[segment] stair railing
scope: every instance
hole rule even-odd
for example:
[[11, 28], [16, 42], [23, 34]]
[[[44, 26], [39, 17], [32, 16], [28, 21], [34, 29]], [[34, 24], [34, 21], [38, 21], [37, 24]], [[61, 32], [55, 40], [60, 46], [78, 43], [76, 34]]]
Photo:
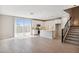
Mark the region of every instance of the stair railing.
[[62, 43], [63, 43], [69, 31], [71, 24], [71, 17], [70, 17], [66, 24], [65, 25], [65, 26], [62, 30]]

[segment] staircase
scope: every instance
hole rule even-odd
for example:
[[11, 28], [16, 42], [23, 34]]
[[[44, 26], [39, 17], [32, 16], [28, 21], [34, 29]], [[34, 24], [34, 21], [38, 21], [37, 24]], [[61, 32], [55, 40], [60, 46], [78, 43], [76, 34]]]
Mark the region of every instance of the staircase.
[[[61, 42], [64, 43], [64, 42], [74, 44], [79, 46], [79, 12], [78, 14], [79, 10], [79, 5], [78, 7], [70, 8], [65, 10], [68, 14], [69, 12], [70, 17], [68, 21], [66, 23], [63, 29], [62, 30], [62, 38]], [[75, 23], [76, 21], [76, 25]]]
[[69, 31], [66, 37], [64, 42], [73, 44], [78, 45], [79, 45], [79, 27], [77, 27], [73, 26], [75, 27], [70, 27]]

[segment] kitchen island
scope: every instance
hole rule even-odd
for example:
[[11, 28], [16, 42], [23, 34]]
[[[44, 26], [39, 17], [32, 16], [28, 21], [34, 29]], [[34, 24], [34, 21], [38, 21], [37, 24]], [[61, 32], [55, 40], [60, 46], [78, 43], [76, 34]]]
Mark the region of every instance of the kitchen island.
[[48, 38], [49, 39], [53, 39], [53, 31], [45, 30], [40, 30], [40, 37]]

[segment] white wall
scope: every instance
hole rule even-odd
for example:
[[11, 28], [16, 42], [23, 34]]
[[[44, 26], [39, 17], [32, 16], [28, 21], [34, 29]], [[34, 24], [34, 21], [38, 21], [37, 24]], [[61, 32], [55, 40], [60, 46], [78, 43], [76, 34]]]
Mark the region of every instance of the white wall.
[[14, 17], [10, 16], [6, 16], [0, 15], [0, 39], [6, 39], [14, 36]]
[[43, 21], [33, 20], [32, 21], [32, 27], [36, 27], [37, 24], [41, 24], [39, 25], [44, 26], [44, 22]]
[[[4, 39], [9, 38], [14, 36], [14, 26], [15, 22], [14, 24], [15, 18], [15, 17], [10, 16], [6, 16], [0, 15], [0, 39]], [[69, 17], [70, 16], [66, 16], [61, 19], [54, 20], [50, 21], [45, 21], [47, 22], [40, 21], [32, 20], [32, 27], [34, 27], [38, 24], [41, 24], [41, 26], [45, 26], [47, 30], [51, 31], [55, 31], [55, 24], [61, 23], [61, 27], [64, 28], [64, 26], [66, 23]]]
[[46, 29], [50, 31], [55, 31], [55, 24], [61, 24], [61, 20], [59, 19], [56, 20], [46, 21], [45, 24]]
[[32, 20], [32, 27], [34, 27], [38, 24], [40, 24], [43, 28], [44, 26], [46, 30], [51, 31], [55, 31], [55, 24], [61, 24], [61, 19], [55, 19], [57, 20], [45, 21], [47, 22], [40, 21]]
[[69, 15], [65, 15], [67, 16], [62, 17], [61, 22], [61, 28], [64, 28], [65, 25], [69, 19]]

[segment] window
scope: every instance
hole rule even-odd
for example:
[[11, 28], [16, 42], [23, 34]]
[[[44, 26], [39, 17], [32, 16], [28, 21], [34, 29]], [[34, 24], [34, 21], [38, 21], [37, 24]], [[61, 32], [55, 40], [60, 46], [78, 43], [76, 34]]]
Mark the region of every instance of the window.
[[31, 34], [31, 28], [32, 20], [31, 19], [21, 18], [16, 18], [16, 36], [20, 36], [19, 35], [23, 36], [24, 33], [24, 35]]

